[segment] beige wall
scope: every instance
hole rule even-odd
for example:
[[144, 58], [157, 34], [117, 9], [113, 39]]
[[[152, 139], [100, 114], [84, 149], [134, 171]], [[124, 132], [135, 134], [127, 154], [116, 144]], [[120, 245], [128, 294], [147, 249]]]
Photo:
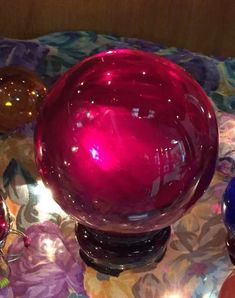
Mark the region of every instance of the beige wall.
[[0, 35], [9, 37], [20, 38], [32, 38], [50, 32], [68, 30], [93, 30], [102, 33], [114, 33], [120, 35], [138, 37], [161, 42], [167, 45], [173, 45], [207, 53], [223, 55], [235, 55], [235, 0], [0, 0]]

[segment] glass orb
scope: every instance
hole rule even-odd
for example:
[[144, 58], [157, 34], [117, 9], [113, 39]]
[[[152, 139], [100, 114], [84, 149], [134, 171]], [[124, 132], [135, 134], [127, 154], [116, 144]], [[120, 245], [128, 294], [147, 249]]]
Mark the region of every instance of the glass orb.
[[2, 243], [4, 243], [9, 233], [10, 229], [10, 216], [6, 205], [3, 198], [0, 195], [0, 246], [2, 249]]
[[38, 76], [32, 71], [24, 68], [16, 67], [5, 67], [0, 69], [0, 132], [7, 132], [12, 130], [28, 122], [35, 120], [38, 110], [40, 104], [42, 100], [46, 93], [46, 88]]
[[235, 236], [235, 177], [233, 178], [232, 178], [228, 184], [224, 194], [223, 201], [223, 207], [222, 209], [224, 222], [229, 231]]
[[8, 209], [4, 200], [0, 194], [0, 248], [2, 248], [2, 247], [5, 242], [6, 238], [9, 233], [10, 229], [10, 215]]
[[64, 210], [75, 217], [80, 223], [100, 230], [125, 233], [137, 233], [159, 229], [167, 226], [179, 219], [192, 204], [197, 201], [209, 184], [214, 172], [218, 145], [217, 124], [212, 104], [204, 92], [188, 73], [175, 64], [156, 55], [127, 49], [103, 52], [83, 61], [64, 74], [56, 83], [46, 98], [38, 122], [35, 137], [36, 159], [43, 181], [52, 189], [55, 199]]

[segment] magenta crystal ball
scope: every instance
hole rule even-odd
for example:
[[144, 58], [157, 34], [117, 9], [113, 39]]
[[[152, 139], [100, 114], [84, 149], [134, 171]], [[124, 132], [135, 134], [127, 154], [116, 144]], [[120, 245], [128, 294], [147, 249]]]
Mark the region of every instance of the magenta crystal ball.
[[8, 209], [4, 200], [0, 194], [0, 247], [2, 248], [1, 244], [6, 241], [6, 237], [7, 237], [10, 231], [10, 225], [11, 225], [10, 221], [10, 217]]
[[139, 51], [124, 49], [104, 52], [86, 59], [64, 74], [53, 87], [46, 98], [39, 117], [35, 135], [36, 161], [44, 182], [50, 187], [57, 202], [67, 213], [74, 216], [81, 224], [101, 230], [124, 233], [138, 233], [164, 228], [179, 219], [192, 204], [198, 200], [210, 183], [214, 172], [217, 154], [218, 140], [216, 119], [212, 104], [198, 83], [184, 70], [175, 64], [156, 55]]

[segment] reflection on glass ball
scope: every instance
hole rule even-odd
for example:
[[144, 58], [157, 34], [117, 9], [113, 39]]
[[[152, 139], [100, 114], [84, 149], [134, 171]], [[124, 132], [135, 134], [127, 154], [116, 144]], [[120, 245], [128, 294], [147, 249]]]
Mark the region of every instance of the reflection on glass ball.
[[126, 50], [115, 50], [92, 56], [74, 67], [60, 78], [48, 95], [38, 121], [35, 140], [37, 163], [44, 181], [52, 190], [56, 200], [65, 211], [75, 217], [83, 224], [106, 231], [129, 233], [143, 232], [163, 228], [180, 218], [185, 212], [204, 192], [211, 180], [214, 171], [217, 153], [217, 125], [213, 107], [203, 90], [183, 69], [171, 62], [158, 56], [140, 51]]
[[41, 102], [46, 93], [46, 89], [44, 85], [40, 79], [35, 73], [30, 70], [24, 68], [16, 67], [5, 67], [0, 69], [0, 132], [6, 132], [14, 129], [22, 125], [35, 119], [37, 115], [38, 109]]

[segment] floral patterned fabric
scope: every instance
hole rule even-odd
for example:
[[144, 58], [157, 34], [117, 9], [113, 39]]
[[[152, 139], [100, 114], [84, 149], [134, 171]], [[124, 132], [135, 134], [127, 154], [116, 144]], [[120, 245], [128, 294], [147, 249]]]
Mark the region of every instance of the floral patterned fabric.
[[[11, 274], [9, 284], [0, 284], [0, 297], [34, 297], [107, 298], [192, 298], [215, 298], [225, 277], [229, 274], [232, 268], [225, 246], [226, 231], [222, 222], [220, 205], [222, 196], [229, 179], [235, 175], [235, 84], [235, 59], [210, 57], [200, 54], [196, 54], [184, 49], [170, 48], [151, 42], [130, 38], [123, 38], [107, 35], [96, 34], [92, 32], [64, 32], [51, 34], [31, 41], [22, 41], [6, 39], [0, 39], [0, 66], [9, 65], [21, 65], [30, 68], [38, 73], [49, 87], [65, 71], [73, 65], [88, 56], [104, 50], [115, 48], [133, 48], [153, 52], [166, 57], [187, 69], [201, 85], [214, 102], [217, 115], [220, 137], [219, 156], [217, 168], [213, 181], [203, 196], [193, 209], [174, 225], [172, 235], [166, 255], [161, 263], [145, 268], [123, 272], [118, 278], [101, 274], [83, 264], [79, 256], [78, 245], [74, 237], [74, 223], [52, 199], [50, 191], [45, 188], [40, 180], [34, 163], [33, 134], [34, 123], [17, 128], [14, 134], [0, 137], [0, 186], [17, 228], [30, 236], [32, 243], [28, 249], [23, 248], [22, 239], [9, 236], [6, 247], [6, 254], [22, 254], [19, 259], [10, 263]], [[0, 278], [4, 277], [3, 268], [0, 272]]]

